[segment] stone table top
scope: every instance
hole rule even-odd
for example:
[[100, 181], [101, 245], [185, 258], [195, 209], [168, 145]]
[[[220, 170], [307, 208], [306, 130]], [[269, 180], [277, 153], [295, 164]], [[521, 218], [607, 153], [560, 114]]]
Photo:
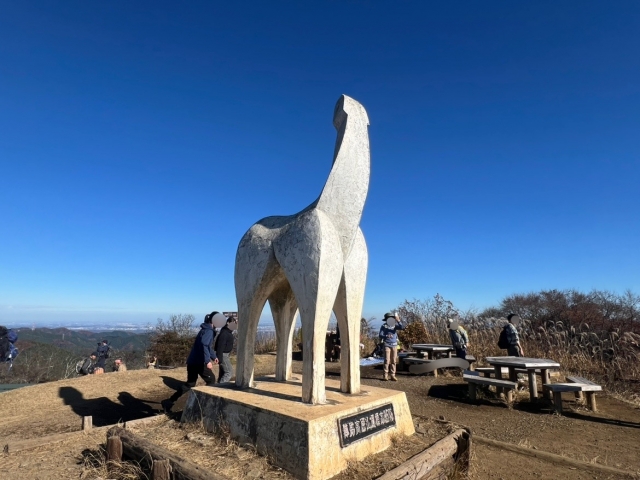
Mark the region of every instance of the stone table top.
[[559, 369], [561, 365], [557, 362], [552, 360], [546, 359], [523, 357], [501, 356], [499, 357], [486, 357], [486, 362], [491, 365], [528, 369], [536, 368], [545, 369]]

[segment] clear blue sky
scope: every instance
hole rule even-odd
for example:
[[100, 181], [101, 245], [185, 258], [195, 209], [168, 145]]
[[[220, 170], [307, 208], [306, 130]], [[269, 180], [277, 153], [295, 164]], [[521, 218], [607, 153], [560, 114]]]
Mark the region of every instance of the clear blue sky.
[[0, 323], [103, 319], [149, 321], [172, 314], [236, 309], [233, 274], [236, 247], [244, 232], [261, 217], [298, 212], [317, 197], [329, 173], [335, 139], [332, 117], [334, 103], [343, 92], [360, 101], [369, 112], [372, 161], [370, 190], [361, 225], [368, 243], [370, 260], [364, 316], [378, 316], [409, 298], [427, 299], [438, 292], [461, 308], [492, 306], [508, 294], [555, 288], [640, 290], [640, 4], [636, 2], [390, 2], [344, 1], [300, 2], [3, 1], [0, 28]]

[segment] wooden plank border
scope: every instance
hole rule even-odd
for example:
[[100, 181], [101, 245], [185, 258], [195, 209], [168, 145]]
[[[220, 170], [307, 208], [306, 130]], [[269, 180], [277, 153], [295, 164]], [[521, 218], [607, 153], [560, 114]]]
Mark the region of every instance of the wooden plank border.
[[585, 462], [539, 450], [535, 450], [508, 443], [477, 436], [473, 436], [476, 443], [492, 446], [501, 449], [535, 458], [560, 465], [600, 474], [612, 475], [616, 478], [640, 479], [640, 475], [633, 472], [599, 464]]
[[105, 431], [116, 426], [123, 426], [127, 428], [149, 423], [152, 423], [169, 418], [165, 415], [157, 415], [133, 420], [117, 424], [90, 428], [92, 429], [68, 432], [50, 435], [31, 439], [3, 442], [2, 446], [2, 450], [5, 454], [12, 453], [35, 448], [48, 444], [57, 443], [82, 435], [86, 435], [87, 433]]
[[461, 471], [468, 471], [470, 459], [471, 439], [470, 431], [463, 429], [458, 429], [408, 460], [399, 466], [378, 477], [377, 480], [397, 480], [407, 478], [418, 480], [433, 478], [439, 478], [442, 469], [453, 469], [457, 468]]

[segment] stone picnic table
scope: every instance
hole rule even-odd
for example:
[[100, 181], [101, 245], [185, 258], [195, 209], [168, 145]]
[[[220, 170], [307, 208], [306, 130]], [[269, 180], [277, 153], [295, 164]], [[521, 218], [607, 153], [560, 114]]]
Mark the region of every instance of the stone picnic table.
[[[495, 379], [502, 379], [502, 367], [508, 368], [509, 374], [509, 380], [517, 382], [517, 370], [522, 370], [527, 372], [529, 382], [530, 398], [532, 402], [536, 402], [538, 398], [536, 373], [540, 373], [542, 380], [542, 384], [550, 384], [550, 379], [549, 370], [556, 370], [560, 368], [560, 364], [552, 360], [526, 357], [501, 356], [499, 357], [486, 357], [486, 362], [495, 368]], [[550, 393], [545, 391], [543, 395]]]
[[452, 357], [452, 353], [455, 352], [455, 348], [451, 345], [435, 344], [412, 344], [411, 348], [423, 357], [426, 355], [428, 359], [433, 359], [438, 357], [442, 355], [445, 355], [450, 358]]

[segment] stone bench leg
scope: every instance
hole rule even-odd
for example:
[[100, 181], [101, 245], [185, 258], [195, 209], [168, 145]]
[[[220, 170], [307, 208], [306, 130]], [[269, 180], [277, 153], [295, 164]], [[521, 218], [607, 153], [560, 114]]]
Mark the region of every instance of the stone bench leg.
[[469, 394], [470, 400], [475, 402], [477, 399], [477, 392], [476, 385], [472, 383], [469, 383]]
[[553, 392], [554, 407], [555, 411], [559, 414], [562, 414], [562, 401], [561, 392]]
[[584, 403], [584, 397], [583, 392], [579, 391], [577, 392], [575, 392], [575, 396], [576, 400], [577, 403], [582, 404]]
[[597, 410], [597, 406], [596, 401], [595, 392], [586, 392], [587, 400], [588, 407], [593, 411], [596, 412]]
[[[543, 385], [545, 384], [549, 384], [551, 383], [550, 378], [550, 374], [548, 369], [541, 369], [541, 380]], [[552, 391], [549, 389], [545, 390], [543, 386], [543, 396], [548, 399], [551, 400], [553, 396], [552, 395]]]
[[512, 389], [506, 389], [506, 397], [507, 401], [509, 404], [513, 403], [514, 394], [514, 390]]
[[535, 371], [529, 370], [528, 373], [528, 377], [530, 394], [530, 398], [532, 402], [536, 402], [538, 399], [537, 384], [537, 380]]
[[[495, 366], [494, 369], [494, 374], [495, 378], [499, 380], [502, 379], [502, 373], [501, 366]], [[496, 387], [496, 393], [499, 395], [503, 393], [504, 389], [501, 387]]]

